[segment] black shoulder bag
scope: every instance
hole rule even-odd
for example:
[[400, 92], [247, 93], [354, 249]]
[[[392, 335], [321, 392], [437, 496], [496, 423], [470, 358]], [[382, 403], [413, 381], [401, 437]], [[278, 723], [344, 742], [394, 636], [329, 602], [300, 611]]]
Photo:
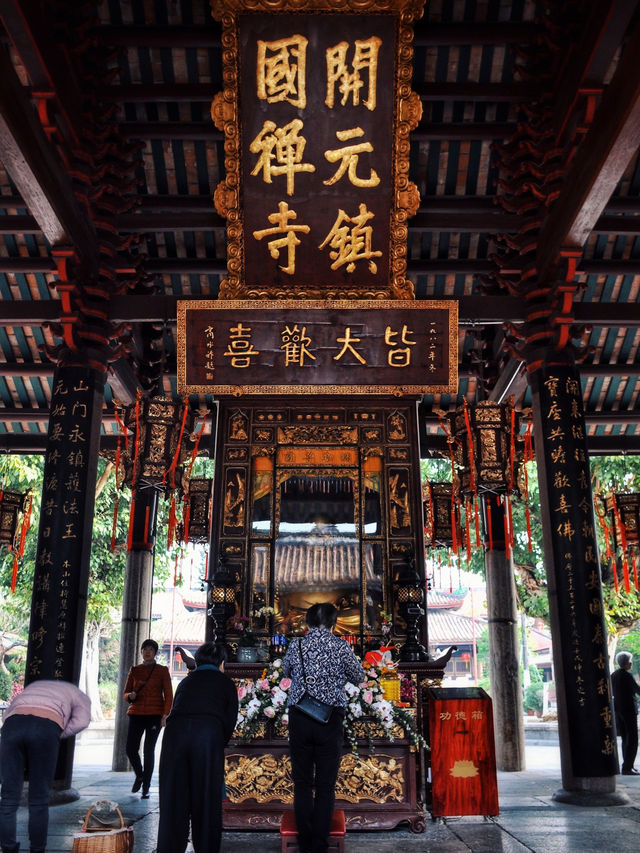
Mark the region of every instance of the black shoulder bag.
[[332, 705], [322, 702], [309, 694], [306, 689], [307, 685], [307, 680], [302, 652], [302, 640], [300, 638], [298, 648], [301, 662], [305, 691], [299, 701], [293, 706], [307, 716], [320, 723], [325, 724], [329, 721], [333, 709]]

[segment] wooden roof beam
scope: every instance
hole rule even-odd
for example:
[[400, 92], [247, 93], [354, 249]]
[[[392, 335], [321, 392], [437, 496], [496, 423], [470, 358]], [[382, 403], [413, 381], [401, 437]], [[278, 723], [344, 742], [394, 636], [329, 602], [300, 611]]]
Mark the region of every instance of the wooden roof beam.
[[585, 89], [596, 89], [602, 86], [611, 63], [623, 39], [637, 6], [636, 0], [599, 0], [599, 2], [591, 4], [583, 33], [577, 44], [573, 44], [571, 60], [556, 92], [554, 110], [558, 135], [562, 136], [575, 118], [574, 112], [579, 105]]
[[640, 22], [637, 22], [632, 38], [626, 46], [614, 76], [603, 97], [592, 124], [574, 158], [565, 179], [562, 190], [543, 226], [538, 243], [537, 267], [540, 280], [544, 281], [554, 274], [554, 268], [562, 249], [580, 251], [606, 206], [629, 162], [640, 146], [640, 64], [637, 59], [640, 52]]
[[[419, 46], [444, 45], [496, 45], [529, 43], [543, 33], [542, 27], [532, 23], [514, 23], [504, 22], [486, 23], [476, 22], [471, 25], [464, 23], [441, 24], [419, 19], [414, 26], [414, 45]], [[107, 44], [133, 48], [150, 47], [183, 48], [188, 47], [221, 48], [221, 24], [212, 18], [203, 26], [102, 26], [99, 30], [100, 37]]]
[[[159, 323], [176, 324], [177, 300], [182, 298], [203, 299], [202, 295], [187, 297], [166, 294], [149, 296], [145, 295], [129, 294], [112, 298], [110, 305], [110, 319], [116, 323]], [[459, 324], [461, 328], [485, 325], [499, 325], [505, 322], [520, 323], [524, 321], [527, 309], [525, 301], [516, 297], [505, 296], [471, 295], [458, 298], [459, 308]], [[576, 324], [583, 324], [601, 328], [640, 327], [640, 303], [613, 302], [609, 303], [578, 302], [573, 305]], [[59, 319], [60, 305], [59, 299], [46, 300], [25, 300], [3, 301], [0, 316], [0, 326], [27, 326], [55, 322]]]
[[74, 197], [70, 181], [48, 141], [24, 88], [18, 78], [6, 49], [0, 46], [0, 143], [3, 163], [10, 175], [30, 213], [34, 216], [42, 232], [52, 246], [96, 247], [95, 235]]

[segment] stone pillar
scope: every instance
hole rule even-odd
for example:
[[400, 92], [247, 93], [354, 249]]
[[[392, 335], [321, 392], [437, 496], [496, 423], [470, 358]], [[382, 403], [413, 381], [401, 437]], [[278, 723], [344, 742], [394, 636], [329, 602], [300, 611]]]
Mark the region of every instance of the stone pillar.
[[[482, 496], [484, 539], [484, 555], [488, 616], [491, 690], [495, 735], [497, 769], [504, 771], [522, 771], [525, 767], [525, 753], [523, 707], [518, 644], [516, 596], [513, 564], [505, 549], [505, 506], [494, 493], [485, 492]], [[489, 550], [489, 518], [491, 525], [491, 550]]]
[[[99, 442], [104, 392], [105, 373], [93, 367], [58, 365], [54, 373], [45, 462], [26, 666], [25, 683], [41, 679], [60, 679], [78, 684], [80, 674], [87, 598]], [[53, 788], [58, 800], [78, 798], [71, 786], [75, 738], [62, 740]]]
[[132, 522], [131, 542], [126, 561], [122, 613], [118, 684], [118, 700], [116, 706], [115, 729], [112, 762], [112, 771], [126, 771], [129, 767], [125, 749], [128, 725], [126, 712], [128, 708], [122, 699], [125, 683], [130, 667], [139, 662], [141, 643], [150, 636], [155, 543], [158, 497], [157, 489], [150, 487], [136, 491]]
[[563, 789], [555, 794], [556, 800], [587, 805], [615, 804], [628, 801], [624, 794], [615, 794], [618, 762], [610, 689], [606, 634], [599, 561], [595, 533], [594, 513], [579, 372], [573, 363], [543, 364], [529, 374], [533, 403], [535, 445], [541, 500], [542, 520], [556, 683], [562, 778]]

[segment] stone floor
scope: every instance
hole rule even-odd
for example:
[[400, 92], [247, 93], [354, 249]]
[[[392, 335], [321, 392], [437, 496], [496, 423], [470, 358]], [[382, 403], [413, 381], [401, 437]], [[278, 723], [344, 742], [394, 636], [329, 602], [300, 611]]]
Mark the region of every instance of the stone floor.
[[[629, 804], [612, 807], [588, 808], [557, 803], [551, 797], [561, 787], [558, 744], [540, 741], [526, 746], [527, 768], [524, 772], [498, 774], [500, 813], [496, 818], [469, 816], [432, 821], [429, 816], [425, 833], [413, 834], [404, 828], [382, 833], [349, 832], [344, 849], [349, 853], [390, 853], [409, 851], [448, 853], [523, 853], [528, 850], [537, 853], [623, 853], [640, 851], [640, 777], [618, 777], [619, 790], [627, 794]], [[77, 747], [73, 784], [80, 794], [79, 801], [51, 808], [48, 853], [71, 851], [73, 833], [78, 830], [88, 807], [98, 799], [108, 799], [118, 803], [128, 823], [134, 826], [134, 853], [150, 853], [156, 846], [157, 815], [157, 788], [152, 786], [150, 800], [144, 800], [130, 793], [131, 774], [110, 772], [110, 752], [106, 745], [93, 745]], [[224, 833], [222, 853], [243, 853], [251, 846], [259, 853], [278, 853], [281, 841], [276, 833]], [[19, 810], [19, 836], [23, 852], [28, 849], [26, 838], [26, 808]]]

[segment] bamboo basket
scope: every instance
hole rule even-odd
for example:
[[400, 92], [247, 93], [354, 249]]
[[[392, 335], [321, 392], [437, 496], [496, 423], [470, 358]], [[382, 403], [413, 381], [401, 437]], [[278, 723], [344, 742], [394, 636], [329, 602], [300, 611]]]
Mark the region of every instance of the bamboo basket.
[[72, 853], [130, 853], [133, 849], [133, 829], [126, 826], [120, 809], [115, 805], [115, 809], [120, 819], [120, 828], [96, 831], [88, 828], [90, 817], [93, 810], [103, 800], [93, 804], [86, 813], [81, 831], [73, 835]]

